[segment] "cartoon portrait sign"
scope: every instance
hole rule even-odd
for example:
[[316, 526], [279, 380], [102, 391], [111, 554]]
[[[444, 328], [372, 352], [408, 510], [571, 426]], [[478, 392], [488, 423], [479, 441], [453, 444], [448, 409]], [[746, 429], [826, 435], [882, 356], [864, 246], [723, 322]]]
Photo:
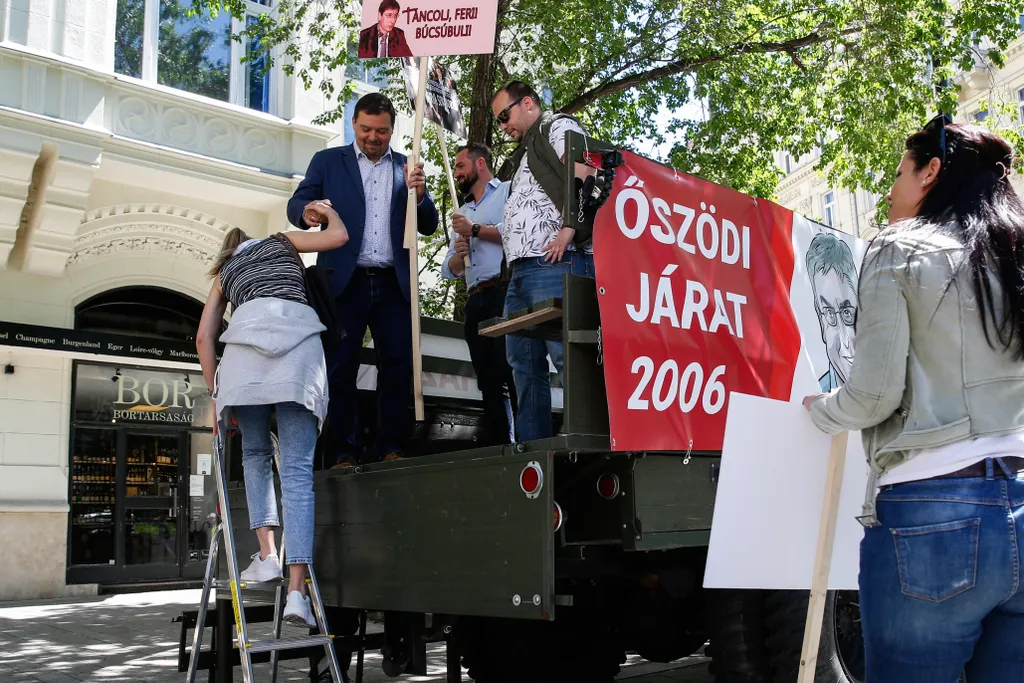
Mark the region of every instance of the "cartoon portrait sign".
[[494, 51], [497, 10], [497, 0], [382, 0], [364, 0], [358, 50], [358, 58], [391, 58], [470, 54], [488, 54]]
[[798, 276], [794, 278], [791, 297], [793, 307], [803, 333], [807, 354], [815, 370], [820, 392], [828, 392], [846, 383], [854, 360], [854, 338], [858, 307], [858, 287], [860, 266], [867, 246], [865, 241], [811, 222], [802, 216], [794, 215], [794, 249]]

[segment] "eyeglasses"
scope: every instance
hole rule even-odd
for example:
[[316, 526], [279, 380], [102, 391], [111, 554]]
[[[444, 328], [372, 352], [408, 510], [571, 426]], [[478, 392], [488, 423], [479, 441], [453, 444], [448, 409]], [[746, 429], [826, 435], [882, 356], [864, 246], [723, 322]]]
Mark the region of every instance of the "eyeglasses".
[[510, 119], [510, 110], [521, 102], [523, 98], [519, 98], [502, 109], [495, 117], [499, 124], [506, 124]]
[[833, 308], [829, 306], [824, 307], [819, 311], [827, 324], [831, 327], [837, 327], [840, 318], [845, 326], [852, 327], [855, 325], [857, 316], [857, 308], [852, 305], [847, 305], [840, 308], [838, 312]]
[[944, 113], [940, 113], [927, 123], [923, 130], [930, 133], [938, 130], [939, 146], [940, 154], [939, 156], [943, 170], [946, 166], [947, 148], [946, 126], [953, 122], [950, 116]]

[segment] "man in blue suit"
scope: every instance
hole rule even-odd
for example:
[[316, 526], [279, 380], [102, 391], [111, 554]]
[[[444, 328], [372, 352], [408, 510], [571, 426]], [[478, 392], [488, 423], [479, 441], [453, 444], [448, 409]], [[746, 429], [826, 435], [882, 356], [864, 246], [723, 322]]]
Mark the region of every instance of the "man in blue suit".
[[330, 398], [326, 431], [326, 457], [337, 468], [357, 463], [360, 455], [357, 419], [357, 377], [363, 338], [369, 325], [376, 353], [379, 448], [385, 462], [403, 458], [403, 444], [411, 428], [410, 402], [412, 375], [412, 349], [409, 251], [403, 247], [408, 188], [416, 189], [419, 233], [430, 236], [438, 226], [438, 214], [426, 190], [422, 163], [406, 175], [406, 157], [389, 149], [397, 114], [389, 98], [375, 92], [359, 99], [353, 117], [355, 144], [322, 150], [313, 156], [306, 174], [287, 205], [289, 222], [304, 230], [327, 221], [312, 205], [325, 199], [339, 212], [351, 238], [343, 247], [318, 254], [318, 264], [333, 268], [331, 283], [339, 318], [347, 336], [338, 346], [326, 348]]

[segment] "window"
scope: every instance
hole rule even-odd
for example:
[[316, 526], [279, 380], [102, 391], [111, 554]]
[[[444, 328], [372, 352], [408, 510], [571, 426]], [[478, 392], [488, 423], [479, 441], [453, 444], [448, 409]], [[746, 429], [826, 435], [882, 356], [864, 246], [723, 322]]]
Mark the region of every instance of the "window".
[[1024, 88], [1020, 88], [1018, 91], [1018, 109], [1019, 117], [1018, 122], [1024, 125]]
[[384, 88], [388, 84], [382, 68], [369, 66], [370, 61], [357, 58], [358, 45], [354, 44], [349, 46], [348, 61], [346, 65], [346, 77], [360, 81], [379, 88]]
[[972, 119], [974, 123], [979, 124], [983, 123], [988, 117], [989, 111], [986, 109], [977, 111], [972, 114]]
[[824, 194], [822, 199], [823, 204], [824, 223], [830, 227], [836, 227], [837, 217], [837, 206], [834, 191], [829, 191]]
[[[269, 111], [270, 105], [270, 72], [268, 71], [269, 55], [267, 49], [260, 44], [259, 40], [250, 38], [246, 47], [248, 59], [245, 64], [245, 74], [246, 91], [245, 106], [265, 112]], [[251, 26], [256, 23], [257, 17], [250, 13], [247, 17], [247, 26]]]
[[115, 32], [115, 72], [138, 78], [142, 78], [143, 39], [145, 14], [145, 0], [117, 0], [117, 20]]
[[784, 156], [784, 168], [787, 175], [791, 174], [792, 170], [792, 161], [793, 163], [792, 155], [787, 152]]
[[354, 116], [355, 108], [359, 98], [358, 94], [347, 101], [344, 108], [344, 141], [346, 144], [354, 142], [355, 138], [354, 133], [354, 129], [352, 121]]
[[[269, 55], [255, 40], [243, 45], [232, 41], [231, 35], [242, 31], [243, 25], [224, 10], [215, 16], [188, 16], [191, 0], [117, 0], [117, 19], [115, 31], [115, 72], [200, 95], [265, 111], [272, 110], [272, 71], [266, 71]], [[246, 0], [246, 26], [252, 25], [258, 15], [273, 8], [273, 0]], [[243, 64], [243, 55], [256, 55]]]
[[186, 16], [190, 5], [182, 0], [160, 0], [159, 47], [158, 51], [157, 80], [160, 84], [228, 102], [230, 91], [231, 33], [231, 16], [223, 11], [214, 19], [198, 16]]

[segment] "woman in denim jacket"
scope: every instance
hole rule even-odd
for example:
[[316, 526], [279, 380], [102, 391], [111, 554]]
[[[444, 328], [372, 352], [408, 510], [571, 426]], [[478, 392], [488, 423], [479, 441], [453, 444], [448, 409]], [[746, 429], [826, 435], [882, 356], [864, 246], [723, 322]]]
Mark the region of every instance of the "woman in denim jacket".
[[[327, 373], [320, 333], [326, 329], [306, 297], [303, 266], [297, 252], [318, 252], [340, 247], [348, 241], [348, 232], [335, 210], [325, 200], [317, 208], [329, 221], [320, 232], [290, 232], [253, 240], [236, 227], [227, 234], [209, 275], [215, 278], [198, 328], [197, 347], [204, 377], [214, 391], [217, 423], [227, 424], [233, 414], [241, 431], [244, 475], [251, 528], [255, 530], [261, 547], [241, 576], [242, 581], [265, 582], [283, 578], [273, 530], [280, 525], [273, 476], [270, 424], [271, 409], [275, 409], [280, 447], [280, 472], [283, 511], [288, 533], [289, 587], [283, 620], [299, 627], [316, 627], [305, 585], [308, 564], [312, 561], [313, 533], [313, 461], [315, 444], [327, 410]], [[218, 367], [214, 342], [229, 301], [232, 306], [232, 318], [220, 340], [226, 346]]]
[[969, 683], [1024, 683], [1024, 479], [1016, 476], [1024, 467], [1024, 206], [1008, 181], [1014, 153], [1005, 141], [981, 127], [954, 125], [943, 115], [910, 137], [889, 196], [890, 224], [870, 245], [861, 271], [854, 366], [845, 386], [804, 400], [817, 426], [825, 432], [861, 429], [872, 477], [864, 510], [859, 583], [867, 683], [955, 683], [964, 671]]

